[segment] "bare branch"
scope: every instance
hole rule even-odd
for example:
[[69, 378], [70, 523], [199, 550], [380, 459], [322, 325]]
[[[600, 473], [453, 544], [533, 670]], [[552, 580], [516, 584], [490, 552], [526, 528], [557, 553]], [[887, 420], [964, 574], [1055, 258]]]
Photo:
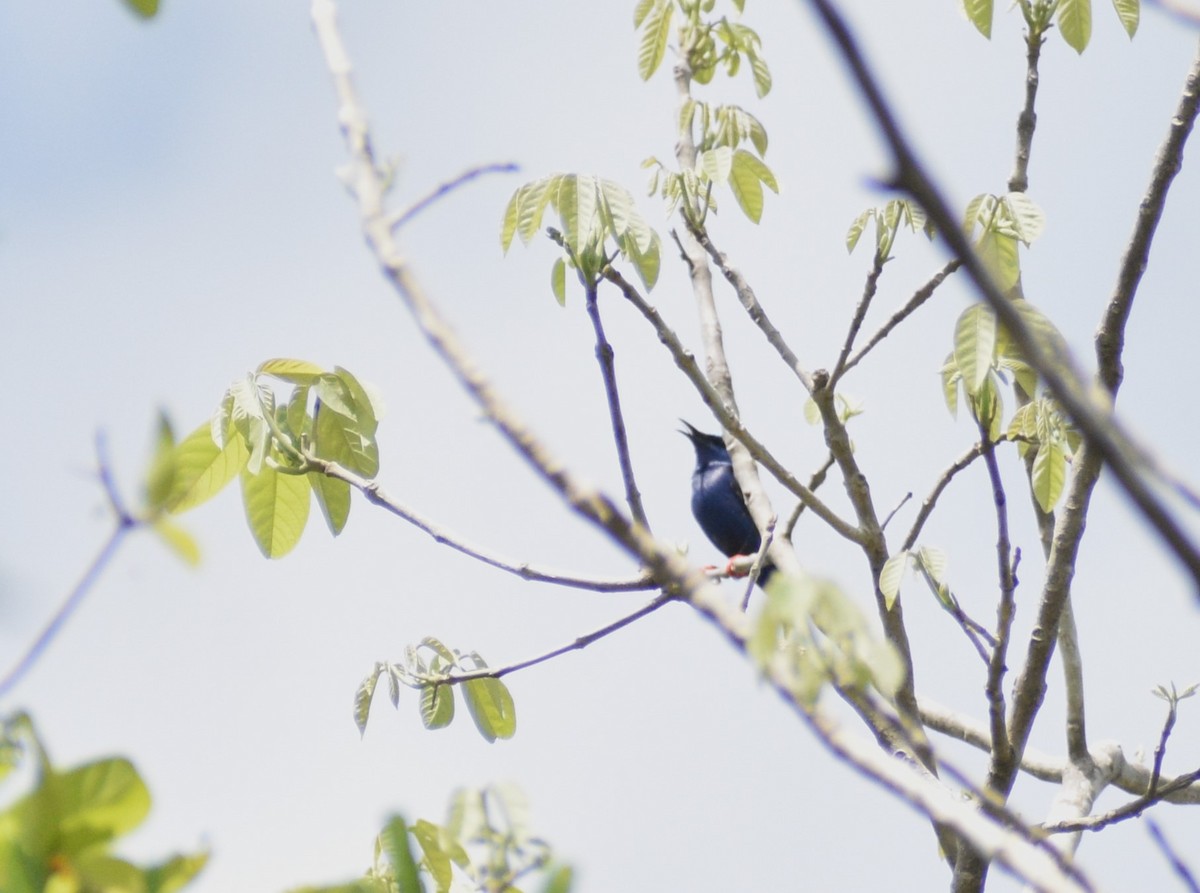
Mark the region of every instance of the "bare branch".
[[905, 305], [893, 314], [854, 356], [845, 362], [838, 379], [864, 359], [867, 354], [882, 341], [902, 322], [918, 309], [929, 299], [944, 280], [961, 266], [961, 262], [956, 259], [949, 262], [917, 291], [913, 295]]
[[550, 583], [567, 587], [597, 592], [617, 592], [640, 591], [658, 588], [658, 584], [646, 573], [634, 578], [606, 579], [575, 575], [523, 562], [518, 562], [471, 543], [394, 499], [376, 482], [362, 477], [334, 462], [314, 455], [310, 453], [304, 455], [304, 460], [313, 470], [347, 483], [363, 494], [366, 499], [429, 535], [438, 543], [487, 565], [530, 581]]
[[962, 456], [955, 461], [939, 478], [933, 489], [923, 502], [916, 518], [901, 547], [902, 552], [913, 548], [924, 526], [942, 493], [956, 475], [962, 471], [982, 455], [983, 447], [981, 443], [977, 443]]
[[748, 282], [740, 271], [730, 263], [727, 256], [716, 248], [706, 230], [687, 221], [690, 234], [707, 253], [734, 289], [747, 314], [763, 333], [767, 340], [808, 392], [812, 392], [812, 380], [777, 328], [773, 325]]
[[398, 230], [424, 210], [454, 190], [481, 176], [493, 173], [511, 173], [519, 171], [519, 166], [514, 163], [495, 163], [471, 168], [453, 179], [441, 184], [433, 191], [416, 202], [406, 210], [389, 218], [392, 230]]
[[[572, 651], [581, 650], [658, 610], [675, 599], [671, 596], [661, 595], [646, 605], [592, 632], [579, 636], [568, 644], [532, 658], [499, 667], [487, 667], [456, 673], [415, 677], [417, 681], [411, 684], [415, 687], [446, 684], [453, 685], [484, 678], [498, 679], [524, 669], [543, 663]], [[412, 675], [406, 672], [405, 676]]]
[[1200, 893], [1200, 885], [1187, 865], [1182, 860], [1164, 836], [1157, 823], [1147, 817], [1146, 824], [1149, 833], [1172, 868], [1181, 881], [1191, 893]]
[[849, 355], [873, 299], [877, 291], [878, 281], [887, 258], [880, 258], [877, 254], [867, 275], [862, 295], [857, 305], [842, 347], [830, 377], [832, 385], [835, 386], [846, 369]]
[[992, 764], [1009, 762], [1013, 757], [1005, 723], [1005, 701], [1002, 684], [1007, 668], [1007, 652], [1015, 610], [1015, 565], [1009, 533], [1006, 496], [995, 452], [995, 444], [991, 441], [986, 426], [981, 422], [979, 426], [983, 457], [990, 481], [997, 526], [996, 546], [1000, 595], [997, 610], [997, 632], [989, 663], [985, 689], [989, 708], [992, 742]]
[[95, 439], [98, 465], [98, 476], [103, 486], [115, 519], [115, 524], [108, 537], [65, 600], [23, 655], [0, 681], [0, 698], [7, 696], [40, 658], [91, 589], [114, 556], [127, 535], [145, 522], [131, 515], [125, 507], [116, 486], [108, 456], [105, 439], [102, 432], [97, 432]]

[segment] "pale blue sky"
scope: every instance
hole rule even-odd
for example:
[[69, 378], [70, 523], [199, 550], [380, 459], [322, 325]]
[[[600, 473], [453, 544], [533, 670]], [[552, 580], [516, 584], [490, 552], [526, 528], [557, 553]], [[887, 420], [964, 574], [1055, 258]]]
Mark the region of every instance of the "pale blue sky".
[[[946, 886], [927, 825], [831, 759], [711, 628], [676, 606], [590, 648], [511, 678], [519, 729], [514, 740], [487, 746], [463, 716], [448, 731], [425, 733], [410, 695], [396, 715], [381, 694], [363, 741], [350, 721], [353, 689], [372, 666], [428, 633], [499, 665], [549, 650], [637, 606], [646, 598], [563, 592], [494, 574], [357, 500], [345, 535], [332, 543], [317, 519], [296, 552], [276, 563], [258, 556], [232, 491], [183, 519], [204, 547], [204, 566], [186, 571], [147, 536], [131, 541], [43, 660], [1, 709], [29, 707], [60, 764], [118, 752], [134, 759], [156, 797], [152, 816], [127, 849], [144, 859], [210, 844], [215, 856], [195, 891], [249, 893], [349, 878], [369, 862], [372, 836], [391, 809], [438, 820], [454, 786], [511, 779], [527, 791], [537, 828], [580, 870], [581, 890], [867, 889], [886, 877], [903, 890]], [[520, 559], [601, 575], [631, 572], [630, 563], [559, 505], [486, 426], [426, 349], [364, 250], [353, 205], [332, 173], [344, 160], [331, 89], [303, 2], [167, 2], [158, 21], [140, 25], [114, 0], [0, 5], [0, 352], [9, 380], [9, 455], [0, 486], [8, 510], [0, 554], [0, 664], [9, 665], [67, 593], [108, 530], [102, 494], [91, 478], [93, 430], [106, 429], [122, 481], [133, 493], [160, 405], [184, 432], [205, 420], [229, 382], [272, 355], [349, 367], [385, 395], [381, 481], [394, 496], [466, 536]], [[363, 0], [342, 5], [344, 28], [381, 153], [399, 159], [398, 207], [473, 164], [515, 160], [523, 173], [480, 181], [414, 220], [403, 239], [419, 275], [504, 391], [564, 459], [615, 494], [620, 492], [586, 317], [577, 292], [560, 311], [549, 292], [550, 245], [499, 252], [500, 213], [518, 184], [556, 170], [590, 172], [625, 183], [664, 238], [670, 225], [644, 190], [643, 157], [672, 154], [675, 97], [665, 69], [648, 85], [636, 78], [632, 4], [401, 3]], [[1132, 44], [1098, 1], [1093, 45], [1080, 59], [1053, 35], [1045, 51], [1030, 195], [1047, 211], [1047, 232], [1025, 259], [1027, 295], [1054, 318], [1090, 366], [1090, 340], [1195, 45], [1195, 36], [1150, 9]], [[769, 198], [761, 227], [746, 225], [727, 198], [713, 234], [752, 279], [765, 306], [810, 369], [833, 363], [869, 258], [844, 254], [843, 233], [857, 212], [884, 199], [869, 183], [887, 172], [873, 133], [803, 5], [750, 2], [748, 23], [759, 29], [777, 87], [764, 102], [719, 78], [709, 95], [745, 103], [765, 122], [783, 195]], [[906, 123], [956, 201], [1005, 188], [1025, 64], [1016, 15], [998, 12], [993, 42], [982, 40], [946, 0], [887, 5], [859, 0], [847, 5]], [[1076, 580], [1093, 737], [1152, 749], [1163, 713], [1151, 686], [1198, 681], [1196, 603], [1180, 575], [1109, 488], [1101, 486]], [[857, 448], [884, 511], [914, 491], [896, 524], [904, 529], [940, 471], [972, 442], [971, 426], [946, 414], [936, 376], [969, 291], [954, 283], [844, 384], [868, 409], [853, 425]], [[1194, 466], [1195, 211], [1200, 182], [1187, 168], [1177, 182], [1132, 321], [1120, 411], [1180, 469]], [[646, 325], [608, 294], [603, 297], [643, 492], [656, 534], [714, 560], [687, 510], [691, 454], [676, 417], [713, 428]], [[726, 335], [744, 419], [804, 477], [824, 456], [819, 432], [803, 423], [803, 394], [725, 293]], [[924, 540], [951, 553], [951, 580], [967, 608], [988, 621], [995, 590], [991, 514], [976, 510], [987, 484], [976, 469], [949, 491]], [[981, 714], [983, 673], [949, 620], [911, 583], [904, 590], [921, 685], [934, 699]], [[1113, 889], [1170, 889], [1171, 878], [1138, 824], [1084, 842], [1080, 859]], [[807, 517], [796, 536], [801, 561], [869, 604], [869, 580], [854, 553]], [[888, 267], [869, 331], [943, 261], [910, 236]], [[690, 345], [698, 347], [686, 277], [669, 247], [653, 300]], [[1023, 560], [1017, 627], [1026, 633], [1041, 571], [1014, 464], [1010, 495]], [[1200, 720], [1186, 705], [1167, 759], [1170, 772], [1197, 766]], [[1157, 816], [1184, 853], [1200, 835], [1200, 813], [1163, 806]], [[1057, 667], [1036, 744], [1062, 751]], [[1053, 791], [1023, 780], [1016, 806], [1037, 818]]]

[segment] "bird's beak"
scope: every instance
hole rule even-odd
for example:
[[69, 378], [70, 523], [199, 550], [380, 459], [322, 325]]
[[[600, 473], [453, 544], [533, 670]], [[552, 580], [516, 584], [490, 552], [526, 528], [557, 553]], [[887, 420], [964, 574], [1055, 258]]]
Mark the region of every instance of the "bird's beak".
[[682, 429], [678, 432], [694, 441], [696, 436], [700, 434], [700, 432], [686, 420], [680, 419], [680, 421], [686, 428], [686, 430]]

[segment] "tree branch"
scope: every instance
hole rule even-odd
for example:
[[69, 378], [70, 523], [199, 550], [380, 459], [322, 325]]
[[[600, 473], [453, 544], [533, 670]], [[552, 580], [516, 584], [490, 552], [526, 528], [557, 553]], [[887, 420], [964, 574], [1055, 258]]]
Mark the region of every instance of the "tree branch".
[[494, 173], [511, 173], [519, 171], [519, 166], [514, 163], [495, 163], [471, 168], [453, 179], [441, 184], [433, 191], [416, 202], [404, 211], [389, 218], [391, 227], [396, 231], [427, 208], [454, 190], [483, 175]]

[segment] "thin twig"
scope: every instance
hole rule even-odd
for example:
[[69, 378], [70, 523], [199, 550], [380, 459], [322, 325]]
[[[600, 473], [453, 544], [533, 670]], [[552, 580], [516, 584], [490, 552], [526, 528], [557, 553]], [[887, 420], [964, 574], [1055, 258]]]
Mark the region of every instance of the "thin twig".
[[[814, 493], [825, 481], [828, 471], [833, 465], [835, 461], [833, 455], [829, 454], [821, 466], [811, 475], [807, 488]], [[784, 539], [791, 542], [794, 529], [806, 507], [806, 503], [800, 500], [790, 514], [784, 528]]]
[[881, 523], [881, 529], [885, 530], [888, 525], [893, 518], [908, 501], [912, 499], [913, 495], [910, 490], [888, 514]]
[[770, 520], [764, 532], [760, 546], [756, 554], [748, 576], [746, 587], [741, 602], [741, 608], [744, 613], [748, 609], [749, 603], [754, 587], [758, 580], [774, 537], [777, 518], [773, 516]]
[[1200, 768], [1161, 785], [1154, 795], [1144, 794], [1119, 807], [1102, 814], [1044, 826], [1042, 830], [1050, 834], [1066, 833], [1080, 831], [1097, 831], [1117, 823], [1140, 816], [1145, 809], [1164, 800], [1171, 794], [1184, 789], [1200, 779]]
[[847, 368], [847, 361], [865, 317], [877, 290], [878, 282], [887, 258], [881, 258], [877, 254], [867, 275], [862, 295], [857, 305], [841, 350], [830, 376], [832, 385], [835, 386]]
[[1011, 746], [1006, 727], [1005, 702], [1002, 682], [1007, 669], [1006, 661], [1015, 609], [1015, 584], [1014, 562], [1008, 526], [1007, 500], [995, 452], [995, 447], [984, 423], [979, 424], [984, 462], [988, 472], [995, 510], [997, 530], [996, 547], [1000, 596], [997, 608], [997, 628], [995, 644], [992, 649], [985, 688], [988, 703], [992, 740], [992, 758], [994, 763], [1007, 763], [1011, 758]]
[[707, 230], [696, 226], [685, 217], [689, 233], [707, 253], [734, 289], [748, 316], [758, 327], [771, 345], [807, 391], [812, 392], [811, 377], [776, 327], [771, 322], [752, 288], [742, 273], [730, 263], [727, 256], [715, 247]]
[[407, 209], [388, 219], [392, 230], [398, 230], [425, 209], [456, 189], [481, 176], [493, 173], [513, 173], [521, 170], [516, 163], [495, 163], [471, 168], [452, 180], [443, 183], [430, 193], [416, 202]]
[[670, 596], [660, 595], [652, 601], [633, 612], [624, 616], [549, 652], [521, 661], [499, 667], [484, 667], [479, 669], [441, 675], [419, 676], [413, 686], [436, 685], [453, 685], [484, 678], [498, 679], [513, 673], [545, 662], [570, 652], [580, 650], [656, 611], [676, 599]]
[[957, 270], [961, 265], [961, 261], [954, 259], [949, 262], [937, 273], [914, 293], [907, 303], [892, 315], [884, 324], [842, 367], [838, 379], [864, 359], [867, 354], [882, 341], [901, 323], [925, 303], [948, 276]]
[[127, 511], [117, 489], [108, 457], [105, 439], [101, 431], [96, 433], [95, 442], [98, 464], [98, 474], [115, 519], [114, 527], [90, 564], [63, 603], [18, 661], [0, 681], [0, 698], [7, 696], [42, 655], [80, 604], [114, 556], [126, 535], [143, 523]]
[[634, 578], [605, 579], [565, 573], [525, 562], [514, 561], [482, 547], [471, 543], [394, 499], [376, 482], [362, 477], [334, 462], [314, 455], [310, 452], [304, 455], [304, 460], [312, 470], [345, 482], [363, 494], [367, 500], [409, 523], [430, 536], [438, 543], [492, 567], [530, 581], [550, 583], [576, 589], [598, 592], [617, 592], [640, 591], [657, 588], [655, 581], [646, 573]]
[[[596, 282], [583, 282], [586, 293], [586, 304], [588, 315], [592, 323], [596, 341], [595, 354], [600, 367], [609, 411], [609, 416], [627, 501], [633, 519], [649, 531], [650, 527], [635, 478], [616, 378], [613, 349], [605, 334], [598, 305], [598, 287]], [[584, 276], [580, 270], [581, 282]]]
[[1147, 818], [1146, 823], [1148, 832], [1180, 880], [1191, 893], [1200, 893], [1200, 885], [1190, 869], [1166, 839], [1158, 825], [1153, 819]]
[[956, 475], [966, 468], [982, 455], [983, 448], [981, 443], [977, 443], [942, 473], [931, 492], [923, 502], [917, 516], [902, 545], [901, 550], [906, 551], [913, 548], [925, 524], [935, 507], [940, 496]]

